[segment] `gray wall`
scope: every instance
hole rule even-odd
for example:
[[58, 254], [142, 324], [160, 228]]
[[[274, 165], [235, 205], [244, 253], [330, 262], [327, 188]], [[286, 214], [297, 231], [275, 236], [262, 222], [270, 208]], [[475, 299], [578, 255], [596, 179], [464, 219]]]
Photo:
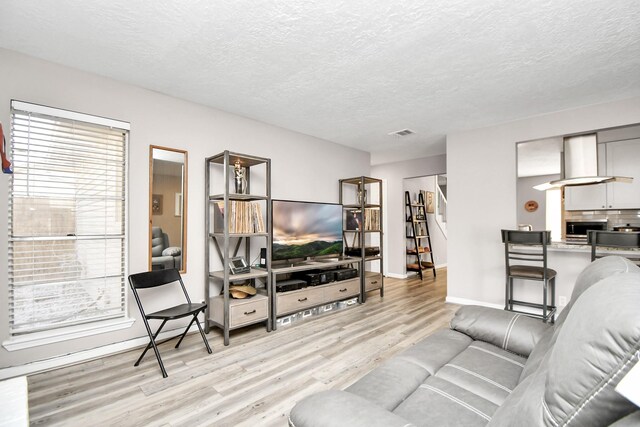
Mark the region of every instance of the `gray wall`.
[[[184, 277], [193, 301], [204, 298], [204, 158], [227, 149], [272, 158], [272, 197], [277, 198], [338, 202], [338, 179], [370, 174], [370, 157], [367, 153], [301, 134], [108, 79], [0, 49], [0, 119], [8, 133], [10, 116], [10, 100], [14, 99], [123, 120], [131, 123], [130, 143], [129, 220], [129, 272], [138, 272], [147, 270], [148, 226], [149, 144], [188, 150], [189, 161], [188, 180], [188, 272]], [[15, 366], [145, 336], [136, 305], [130, 297], [129, 315], [137, 319], [133, 326], [125, 330], [18, 351], [9, 352], [0, 346], [0, 368]], [[0, 341], [8, 339], [7, 288], [7, 233], [0, 233], [0, 305]], [[0, 180], [0, 197], [5, 207], [0, 214], [0, 231], [7, 230], [8, 175], [1, 175]], [[167, 302], [158, 298], [157, 305]], [[321, 171], [313, 165], [323, 165]]]
[[[517, 224], [529, 224], [533, 226], [533, 230], [546, 230], [546, 192], [533, 189], [533, 186], [561, 178], [559, 174], [554, 175], [546, 175], [517, 178]], [[535, 200], [538, 204], [538, 209], [534, 212], [529, 212], [524, 208], [524, 204], [530, 200]]]
[[386, 184], [386, 196], [385, 235], [386, 239], [385, 248], [385, 260], [386, 266], [385, 273], [391, 276], [404, 277], [406, 267], [404, 250], [397, 250], [393, 248], [404, 248], [405, 242], [404, 223], [404, 194], [403, 187], [405, 178], [409, 178], [446, 173], [446, 160], [447, 156], [443, 155], [422, 158], [406, 161], [371, 166], [371, 176], [384, 180]]
[[[448, 212], [449, 216], [448, 243], [448, 298], [459, 298], [504, 305], [504, 258], [499, 229], [517, 226], [516, 195], [516, 143], [561, 135], [637, 123], [640, 116], [640, 97], [631, 99], [574, 109], [476, 130], [452, 134], [447, 139]], [[559, 270], [557, 295], [570, 295], [574, 274], [566, 274], [563, 278]], [[589, 255], [583, 254], [580, 259]]]

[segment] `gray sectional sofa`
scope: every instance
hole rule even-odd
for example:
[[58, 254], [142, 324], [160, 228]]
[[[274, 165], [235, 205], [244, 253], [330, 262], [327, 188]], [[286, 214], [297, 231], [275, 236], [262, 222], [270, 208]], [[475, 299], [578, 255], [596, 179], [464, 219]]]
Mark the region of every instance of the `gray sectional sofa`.
[[332, 390], [317, 393], [299, 401], [290, 414], [289, 423], [291, 427], [359, 426], [564, 426], [640, 425], [640, 410], [613, 389], [640, 358], [640, 268], [622, 257], [606, 257], [591, 263], [578, 277], [568, 306], [562, 311], [554, 325], [543, 324], [540, 320], [505, 311], [476, 306], [463, 306], [454, 316], [449, 329], [437, 332], [373, 370], [344, 391]]

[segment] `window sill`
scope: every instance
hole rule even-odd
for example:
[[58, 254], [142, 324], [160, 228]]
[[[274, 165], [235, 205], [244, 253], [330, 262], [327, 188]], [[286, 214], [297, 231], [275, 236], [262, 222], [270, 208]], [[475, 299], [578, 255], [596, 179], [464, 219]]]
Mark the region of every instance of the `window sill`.
[[104, 321], [81, 325], [23, 335], [12, 337], [2, 343], [2, 346], [11, 351], [21, 350], [34, 347], [56, 343], [68, 340], [80, 338], [129, 328], [136, 321], [132, 317], [112, 320]]

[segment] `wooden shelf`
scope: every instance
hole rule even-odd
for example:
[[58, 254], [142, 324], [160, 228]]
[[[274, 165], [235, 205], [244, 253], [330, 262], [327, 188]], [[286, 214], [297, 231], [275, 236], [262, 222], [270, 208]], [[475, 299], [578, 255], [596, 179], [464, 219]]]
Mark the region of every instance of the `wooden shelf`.
[[[265, 270], [252, 267], [249, 273], [233, 274], [229, 274], [229, 281], [232, 282], [247, 280], [256, 278], [267, 277], [269, 273]], [[222, 270], [210, 272], [209, 277], [224, 280], [224, 271]]]
[[[229, 233], [229, 237], [233, 238], [248, 237], [269, 237], [269, 233]], [[209, 235], [210, 237], [219, 238], [224, 238], [224, 233], [210, 233]]]
[[[246, 194], [242, 194], [230, 193], [228, 196], [229, 200], [234, 201], [254, 201], [267, 200], [269, 199], [265, 196]], [[209, 201], [224, 201], [224, 194], [217, 194], [209, 196]]]
[[[418, 253], [422, 254], [423, 253], [429, 253], [430, 251], [430, 249], [426, 247], [419, 247]], [[416, 255], [417, 254], [415, 249], [407, 249], [406, 252], [408, 254]]]
[[430, 269], [433, 269], [434, 267], [433, 263], [429, 262], [422, 262], [421, 264], [422, 268], [421, 269], [417, 263], [406, 264], [406, 269], [409, 271], [422, 271]]

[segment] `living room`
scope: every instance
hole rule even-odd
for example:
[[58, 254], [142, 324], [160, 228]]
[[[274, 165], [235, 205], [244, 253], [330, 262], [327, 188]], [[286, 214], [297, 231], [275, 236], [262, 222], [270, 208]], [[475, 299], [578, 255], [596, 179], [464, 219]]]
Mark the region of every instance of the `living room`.
[[[366, 21], [387, 11], [388, 5], [351, 6], [344, 30], [319, 36], [312, 31], [293, 33], [301, 39], [282, 54], [279, 33], [251, 32], [275, 23], [298, 28], [282, 15], [266, 4], [245, 15], [222, 8], [213, 22], [220, 26], [226, 12], [239, 21], [223, 27], [219, 34], [244, 30], [246, 40], [222, 42], [201, 53], [189, 49], [197, 14], [187, 16], [188, 6], [166, 5], [166, 10], [129, 10], [126, 2], [82, 8], [68, 3], [31, 5], [10, 1], [0, 6], [0, 120], [10, 145], [11, 99], [129, 122], [127, 194], [127, 275], [149, 270], [149, 145], [185, 150], [188, 154], [187, 267], [182, 276], [193, 301], [204, 301], [205, 193], [204, 159], [227, 150], [271, 159], [271, 183], [273, 199], [339, 203], [339, 179], [366, 175], [385, 180], [386, 238], [404, 238], [404, 178], [446, 173], [448, 181], [447, 269], [438, 270], [439, 288], [428, 277], [421, 283], [390, 289], [388, 294], [328, 319], [334, 327], [345, 321], [361, 327], [380, 310], [388, 321], [394, 298], [409, 298], [402, 289], [424, 298], [415, 303], [436, 314], [404, 324], [401, 333], [390, 327], [379, 343], [389, 351], [370, 348], [372, 358], [363, 371], [349, 368], [362, 358], [344, 357], [344, 380], [297, 392], [295, 400], [324, 388], [344, 388], [399, 349], [396, 333], [411, 336], [407, 325], [421, 329], [416, 340], [447, 324], [460, 304], [504, 307], [504, 250], [499, 230], [517, 227], [516, 143], [640, 123], [640, 83], [638, 77], [638, 6], [631, 2], [610, 7], [598, 1], [588, 7], [578, 3], [529, 16], [523, 6], [488, 4], [485, 10], [462, 4], [445, 22], [470, 21], [486, 12], [478, 27], [495, 18], [514, 32], [505, 35], [493, 26], [480, 37], [488, 56], [474, 55], [474, 61], [455, 63], [469, 72], [445, 68], [423, 79], [437, 82], [449, 73], [460, 80], [443, 80], [449, 95], [435, 92], [430, 85], [420, 90], [419, 101], [404, 109], [392, 98], [412, 92], [425, 73], [457, 58], [457, 52], [442, 51], [438, 63], [420, 62], [415, 74], [367, 60], [372, 51], [427, 57], [440, 51], [418, 50], [432, 34], [420, 32], [420, 25], [436, 23], [427, 16], [449, 16], [418, 4], [398, 6], [399, 17], [386, 37], [369, 41]], [[161, 352], [178, 367], [183, 350], [196, 368], [162, 379], [151, 353], [137, 369], [132, 363], [148, 340], [141, 316], [129, 291], [126, 315], [133, 323], [99, 333], [48, 337], [18, 350], [0, 349], [2, 379], [66, 368], [70, 379], [91, 375], [92, 366], [112, 366], [126, 378], [145, 368], [150, 405], [163, 406], [162, 392], [176, 381], [185, 394], [184, 402], [221, 400], [219, 389], [189, 395], [189, 375], [222, 375], [230, 391], [239, 366], [231, 363], [216, 370], [215, 358], [218, 351], [230, 358], [240, 348], [247, 352], [252, 340], [263, 339], [246, 369], [259, 376], [259, 351], [267, 357], [285, 334], [302, 345], [331, 347], [336, 337], [319, 337], [321, 324], [315, 321], [268, 333], [262, 328], [236, 331], [228, 348], [223, 345], [217, 329], [209, 333], [214, 356], [207, 355], [197, 333], [189, 335], [179, 352], [163, 345]], [[385, 277], [401, 281], [405, 276], [405, 249], [394, 240], [385, 246]], [[366, 117], [356, 102], [371, 86], [357, 84], [370, 75], [380, 94], [376, 116]], [[9, 274], [2, 275], [0, 340], [4, 343], [12, 340], [9, 324]], [[570, 296], [578, 273], [590, 263], [586, 254], [583, 262], [558, 277], [558, 294]], [[599, 29], [577, 33], [563, 46], [552, 32], [574, 20], [574, 13], [584, 20], [575, 27]], [[9, 235], [0, 235], [0, 271], [9, 272]], [[298, 128], [288, 127], [280, 110], [279, 97], [291, 104], [286, 111], [298, 111]], [[294, 402], [271, 408], [269, 422], [285, 422]], [[284, 400], [288, 393], [286, 376], [281, 383], [264, 385], [264, 390]], [[168, 82], [159, 71], [181, 62], [192, 65]], [[484, 70], [493, 59], [507, 70], [490, 80]], [[98, 26], [98, 17], [121, 25], [122, 38], [109, 39], [118, 31]], [[219, 411], [240, 411], [252, 402], [238, 397]], [[321, 60], [334, 60], [325, 69], [304, 53], [329, 51]], [[345, 36], [357, 49], [344, 51], [330, 44]], [[5, 202], [11, 199], [8, 175], [3, 175], [0, 195]], [[406, 140], [387, 135], [405, 127], [417, 132]], [[247, 56], [247, 62], [235, 62], [218, 52], [235, 47], [234, 60]], [[196, 61], [214, 57], [215, 67], [199, 70]], [[323, 16], [329, 21], [342, 14], [341, 6], [336, 5]], [[180, 84], [190, 70], [189, 80], [213, 81], [215, 85]], [[7, 208], [0, 216], [0, 228], [9, 230], [10, 216]], [[332, 72], [332, 81], [314, 83], [319, 74]], [[146, 14], [155, 15], [158, 28], [145, 25]], [[207, 91], [214, 90], [220, 104], [211, 106]], [[83, 418], [58, 419], [57, 424], [76, 424]], [[96, 387], [95, 394], [108, 393], [108, 377], [101, 377], [107, 388]], [[352, 63], [348, 58], [354, 51], [362, 55], [362, 62]], [[267, 22], [260, 24], [260, 11], [273, 13]], [[171, 424], [171, 416], [167, 416], [147, 423]], [[484, 47], [461, 42], [459, 46], [473, 51]], [[326, 111], [334, 108], [344, 117], [340, 121]], [[388, 21], [372, 21], [380, 33]], [[457, 34], [461, 41], [473, 39], [474, 34]], [[382, 123], [372, 131], [365, 129], [373, 121]], [[512, 11], [524, 21], [509, 22]], [[540, 28], [524, 19], [538, 17]], [[143, 32], [128, 26], [127, 22], [143, 26]], [[212, 13], [200, 4], [199, 14]], [[353, 113], [345, 116], [340, 108], [350, 108]], [[362, 119], [366, 127], [350, 127]], [[364, 143], [369, 139], [378, 144], [371, 148]], [[124, 10], [137, 20], [121, 17]], [[306, 335], [318, 338], [315, 343], [304, 339]], [[512, 48], [514, 57], [499, 49]], [[127, 407], [126, 394], [118, 403]], [[308, 60], [307, 67], [291, 68]], [[100, 411], [81, 416], [99, 417]], [[350, 134], [349, 143], [340, 134]]]

